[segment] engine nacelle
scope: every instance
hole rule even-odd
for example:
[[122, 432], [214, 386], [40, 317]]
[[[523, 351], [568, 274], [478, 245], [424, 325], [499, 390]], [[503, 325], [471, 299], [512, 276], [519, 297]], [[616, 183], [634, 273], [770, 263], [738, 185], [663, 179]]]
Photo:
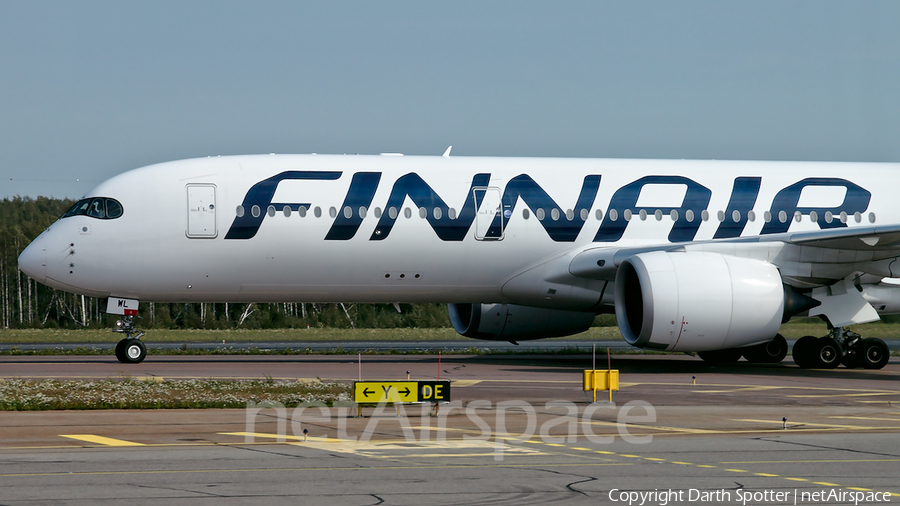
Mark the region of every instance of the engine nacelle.
[[900, 285], [893, 281], [891, 282], [883, 282], [876, 284], [868, 284], [862, 285], [862, 294], [865, 300], [871, 304], [879, 314], [896, 314], [900, 313]]
[[780, 274], [775, 266], [765, 261], [735, 257], [707, 252], [650, 252], [636, 255], [627, 259], [618, 267], [615, 290], [615, 308], [620, 330], [626, 341], [634, 346], [671, 351], [704, 351], [742, 347], [767, 341], [777, 334], [785, 312], [785, 290]]
[[506, 304], [479, 304], [448, 304], [449, 315], [455, 330], [460, 334], [467, 337], [488, 340], [513, 341], [565, 336], [582, 332], [588, 329], [593, 322], [595, 314], [591, 312], [582, 312], [548, 309]]

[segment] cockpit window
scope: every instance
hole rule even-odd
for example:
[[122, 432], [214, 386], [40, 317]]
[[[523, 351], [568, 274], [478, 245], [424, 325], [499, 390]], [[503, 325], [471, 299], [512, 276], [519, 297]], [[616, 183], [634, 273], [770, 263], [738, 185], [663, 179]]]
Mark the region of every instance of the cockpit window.
[[105, 207], [104, 203], [102, 199], [93, 199], [90, 203], [88, 207], [88, 216], [99, 218], [105, 218]]
[[122, 206], [117, 200], [106, 198], [106, 217], [109, 219], [119, 218], [122, 214]]
[[79, 216], [87, 216], [100, 219], [114, 219], [120, 217], [123, 213], [122, 206], [116, 199], [100, 197], [81, 199], [62, 217]]
[[84, 199], [79, 201], [67, 212], [62, 217], [66, 217], [78, 215], [87, 215], [87, 209], [90, 203], [91, 199]]

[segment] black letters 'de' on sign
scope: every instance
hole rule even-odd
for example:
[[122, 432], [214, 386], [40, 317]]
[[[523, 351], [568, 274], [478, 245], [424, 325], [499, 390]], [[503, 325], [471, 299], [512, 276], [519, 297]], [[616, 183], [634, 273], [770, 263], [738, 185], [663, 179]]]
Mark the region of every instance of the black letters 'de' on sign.
[[450, 401], [450, 381], [359, 381], [354, 383], [354, 401], [358, 403], [382, 403], [445, 402]]

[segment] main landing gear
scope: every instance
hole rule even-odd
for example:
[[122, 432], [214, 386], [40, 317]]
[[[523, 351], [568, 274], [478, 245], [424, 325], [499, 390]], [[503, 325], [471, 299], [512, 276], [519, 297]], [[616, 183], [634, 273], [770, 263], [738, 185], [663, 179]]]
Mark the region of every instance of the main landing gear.
[[887, 363], [891, 352], [883, 340], [875, 338], [862, 338], [860, 335], [841, 327], [831, 329], [830, 335], [822, 337], [805, 336], [797, 340], [793, 348], [792, 353], [794, 362], [802, 368], [813, 368], [832, 369], [841, 364], [849, 368], [882, 369]]
[[116, 358], [123, 363], [139, 363], [143, 361], [147, 353], [146, 345], [139, 338], [144, 335], [144, 331], [136, 331], [133, 322], [133, 316], [129, 315], [125, 315], [122, 320], [118, 320], [112, 332], [123, 333], [126, 337], [118, 342], [115, 349]]

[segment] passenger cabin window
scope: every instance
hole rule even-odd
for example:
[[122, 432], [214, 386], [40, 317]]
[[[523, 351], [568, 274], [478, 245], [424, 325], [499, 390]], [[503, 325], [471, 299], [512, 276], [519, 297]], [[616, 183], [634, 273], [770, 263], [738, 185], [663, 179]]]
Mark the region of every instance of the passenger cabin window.
[[114, 219], [123, 215], [123, 206], [116, 200], [111, 198], [99, 197], [81, 199], [67, 212], [63, 216], [63, 218], [73, 216], [87, 216], [99, 219]]

